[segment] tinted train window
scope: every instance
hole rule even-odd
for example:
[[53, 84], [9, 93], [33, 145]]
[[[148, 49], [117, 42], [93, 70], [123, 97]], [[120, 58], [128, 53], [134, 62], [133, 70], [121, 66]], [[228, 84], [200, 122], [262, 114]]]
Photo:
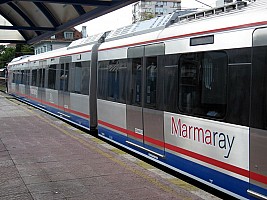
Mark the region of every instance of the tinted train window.
[[37, 69], [33, 69], [35, 70], [32, 70], [32, 80], [31, 85], [33, 86], [37, 86]]
[[10, 73], [9, 77], [12, 78], [12, 83], [15, 83], [15, 71], [11, 70], [10, 69]]
[[107, 99], [107, 86], [106, 81], [107, 83], [106, 79], [108, 75], [107, 61], [103, 61], [99, 63], [98, 74], [98, 98], [103, 99]]
[[88, 95], [89, 93], [89, 85], [90, 69], [90, 62], [88, 61], [84, 62], [81, 63], [82, 67], [82, 72], [81, 87], [81, 94], [83, 94]]
[[130, 94], [129, 98], [130, 102], [129, 103], [130, 105], [141, 106], [142, 102], [142, 62], [143, 62], [142, 58], [134, 58], [130, 60], [131, 68], [131, 73], [132, 81], [130, 85]]
[[225, 115], [226, 105], [226, 87], [227, 61], [227, 57], [226, 53], [222, 52], [201, 52], [199, 53], [190, 53], [181, 55], [179, 62], [179, 110], [184, 113], [195, 115], [205, 116], [217, 118], [221, 118]]
[[37, 74], [37, 86], [40, 87], [44, 87], [44, 83], [45, 73], [44, 69], [38, 69]]
[[59, 90], [66, 91], [68, 91], [69, 87], [69, 63], [64, 63], [66, 64], [62, 64], [60, 65], [59, 82]]
[[26, 74], [26, 85], [29, 85], [30, 83], [30, 70], [25, 70]]
[[17, 73], [17, 82], [15, 83], [21, 84], [22, 82], [22, 71], [18, 70]]
[[149, 57], [147, 58], [146, 59], [146, 78], [145, 97], [145, 106], [151, 108], [156, 108], [157, 96], [157, 80], [158, 76], [157, 57]]
[[17, 81], [18, 77], [18, 72], [19, 71], [15, 70], [13, 72], [13, 78], [12, 82], [14, 83], [18, 83], [18, 79]]
[[65, 76], [64, 86], [64, 90], [67, 91], [68, 91], [69, 85], [68, 86], [69, 80], [69, 68], [70, 64], [68, 63], [66, 63], [65, 65], [64, 78]]
[[56, 65], [50, 65], [48, 71], [48, 88], [53, 89], [55, 89], [56, 77]]
[[267, 130], [267, 80], [266, 76], [267, 72], [267, 46], [256, 46], [258, 47], [253, 47], [252, 66], [252, 77], [251, 98], [251, 110], [250, 123], [251, 127], [256, 128], [263, 129]]
[[103, 61], [99, 63], [98, 78], [98, 96], [99, 98], [117, 102], [125, 103], [126, 93], [126, 85], [125, 83], [126, 81], [127, 61], [128, 60], [125, 59], [121, 60], [117, 60]]
[[59, 77], [60, 75], [59, 80], [59, 84], [60, 82], [59, 86], [59, 90], [64, 90], [64, 83], [66, 78], [64, 74], [64, 64], [61, 64], [60, 68], [60, 72]]
[[166, 55], [159, 59], [159, 66], [161, 66], [162, 70], [159, 75], [160, 76], [160, 80], [163, 80], [163, 85], [164, 89], [163, 95], [162, 93], [164, 105], [163, 109], [170, 112], [177, 112], [178, 86], [178, 56], [176, 55]]
[[75, 73], [74, 80], [75, 80], [74, 84], [75, 82], [74, 87], [74, 92], [77, 93], [81, 93], [81, 83], [82, 71], [82, 67], [81, 62], [77, 62], [76, 64], [75, 62]]
[[88, 95], [89, 93], [89, 85], [90, 67], [90, 62], [88, 61], [83, 61], [85, 62], [80, 62], [72, 63], [74, 64], [70, 67], [70, 71], [69, 76], [70, 76], [69, 81], [69, 91], [71, 92]]

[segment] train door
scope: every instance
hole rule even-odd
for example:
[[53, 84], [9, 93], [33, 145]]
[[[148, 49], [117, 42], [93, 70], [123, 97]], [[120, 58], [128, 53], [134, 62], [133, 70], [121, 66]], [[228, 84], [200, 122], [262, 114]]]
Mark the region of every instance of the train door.
[[249, 166], [250, 170], [250, 188], [247, 192], [251, 195], [261, 199], [267, 199], [267, 161], [266, 157], [267, 147], [267, 106], [267, 44], [267, 28], [261, 28], [254, 31], [253, 38], [252, 70], [251, 102], [250, 131], [250, 162]]
[[70, 118], [70, 117], [67, 113], [69, 112], [70, 104], [70, 93], [68, 88], [69, 80], [69, 70], [70, 66], [69, 66], [71, 61], [71, 57], [62, 57], [64, 58], [60, 58], [60, 63], [58, 66], [58, 73], [57, 77], [58, 77], [57, 82], [59, 89], [58, 94], [58, 98], [59, 108], [64, 112], [62, 113], [58, 113], [68, 118]]
[[164, 119], [164, 115], [163, 111], [158, 110], [158, 65], [157, 67], [158, 59], [158, 55], [164, 54], [164, 44], [156, 44], [158, 45], [153, 45], [131, 48], [128, 51], [128, 56], [130, 64], [129, 72], [131, 77], [130, 82], [128, 99], [126, 109], [126, 119], [128, 134], [128, 139], [127, 143], [143, 150], [157, 157], [164, 157], [164, 136], [163, 131]]

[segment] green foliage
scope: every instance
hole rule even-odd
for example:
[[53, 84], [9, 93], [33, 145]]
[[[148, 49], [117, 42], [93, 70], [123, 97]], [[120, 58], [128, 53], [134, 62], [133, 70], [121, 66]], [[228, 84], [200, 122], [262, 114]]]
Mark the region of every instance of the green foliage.
[[0, 68], [4, 68], [10, 61], [16, 57], [22, 56], [25, 55], [30, 55], [34, 54], [34, 50], [32, 46], [24, 44], [25, 45], [19, 44], [18, 45], [17, 43], [16, 48], [12, 47], [7, 47], [3, 45], [0, 45]]
[[28, 45], [24, 44], [17, 44], [16, 46], [16, 50], [15, 57], [17, 57], [25, 55], [30, 55], [34, 54], [34, 50], [33, 46]]
[[144, 12], [146, 13], [142, 13], [141, 21], [148, 20], [153, 18], [156, 16], [154, 14], [149, 12]]
[[3, 45], [1, 45], [0, 50], [0, 68], [4, 68], [7, 64], [9, 62], [15, 57], [15, 49], [12, 47], [3, 47]]

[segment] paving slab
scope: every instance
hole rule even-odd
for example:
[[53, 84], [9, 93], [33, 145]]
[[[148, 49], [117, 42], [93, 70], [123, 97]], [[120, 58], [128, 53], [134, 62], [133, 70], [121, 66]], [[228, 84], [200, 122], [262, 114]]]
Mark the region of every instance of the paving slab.
[[22, 103], [11, 97], [0, 93], [0, 199], [7, 200], [13, 199], [22, 200], [48, 200], [52, 199], [85, 200], [117, 200], [130, 200], [143, 199], [150, 200], [202, 199], [219, 199], [195, 187], [179, 187], [173, 179], [177, 179], [130, 155], [82, 131], [77, 129], [62, 121], [41, 111]]

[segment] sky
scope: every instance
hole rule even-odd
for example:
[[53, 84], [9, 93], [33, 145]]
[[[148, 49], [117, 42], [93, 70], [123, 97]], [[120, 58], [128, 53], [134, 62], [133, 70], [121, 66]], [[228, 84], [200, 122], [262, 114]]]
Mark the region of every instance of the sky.
[[107, 31], [112, 30], [125, 26], [130, 25], [132, 22], [132, 4], [129, 5], [122, 8], [112, 12], [105, 15], [84, 23], [76, 27], [75, 28], [81, 32], [82, 26], [87, 26], [87, 35], [92, 35]]
[[[105, 15], [92, 20], [75, 27], [77, 30], [81, 31], [83, 25], [87, 27], [87, 35], [93, 35], [104, 32], [116, 29], [125, 26], [130, 25], [132, 22], [132, 4], [112, 12]], [[205, 9], [209, 8], [198, 2], [194, 0], [182, 0], [181, 6], [183, 10], [184, 9], [192, 8]], [[204, 3], [214, 7], [216, 4], [216, 0], [198, 0]]]

